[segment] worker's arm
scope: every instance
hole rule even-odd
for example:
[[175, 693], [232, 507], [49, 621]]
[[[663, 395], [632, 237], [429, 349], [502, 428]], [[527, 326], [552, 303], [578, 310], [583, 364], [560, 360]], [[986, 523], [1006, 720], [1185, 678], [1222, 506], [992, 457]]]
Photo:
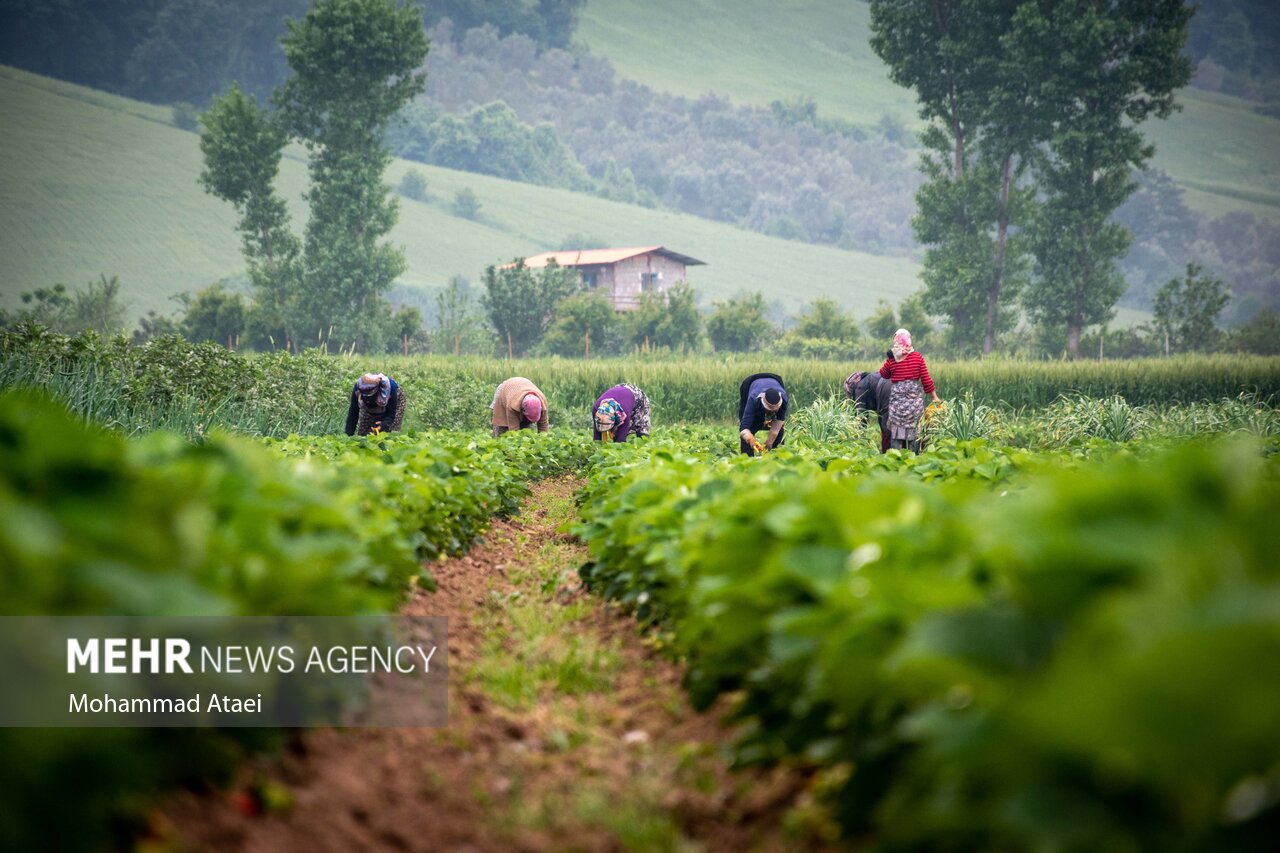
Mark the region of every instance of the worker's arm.
[[743, 439], [749, 443], [754, 432], [751, 428], [755, 420], [755, 408], [761, 405], [758, 399], [748, 399], [742, 411], [740, 418], [740, 433]]
[[354, 435], [358, 421], [359, 411], [357, 396], [357, 392], [353, 388], [346, 422], [345, 431], [346, 435], [350, 436]]
[[771, 424], [765, 444], [766, 448], [771, 449], [774, 447], [780, 433], [785, 425], [785, 421], [780, 419], [775, 419]]

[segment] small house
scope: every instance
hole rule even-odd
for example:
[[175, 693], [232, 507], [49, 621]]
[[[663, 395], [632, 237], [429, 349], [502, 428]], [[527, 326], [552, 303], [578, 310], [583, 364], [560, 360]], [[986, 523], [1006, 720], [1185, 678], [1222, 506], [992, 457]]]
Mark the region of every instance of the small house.
[[544, 253], [524, 259], [525, 266], [532, 269], [544, 268], [553, 260], [560, 266], [575, 269], [579, 274], [585, 288], [592, 291], [601, 291], [609, 295], [615, 310], [624, 311], [636, 308], [645, 293], [661, 294], [675, 282], [686, 280], [686, 267], [705, 264], [701, 261], [660, 246], [649, 247], [573, 250]]

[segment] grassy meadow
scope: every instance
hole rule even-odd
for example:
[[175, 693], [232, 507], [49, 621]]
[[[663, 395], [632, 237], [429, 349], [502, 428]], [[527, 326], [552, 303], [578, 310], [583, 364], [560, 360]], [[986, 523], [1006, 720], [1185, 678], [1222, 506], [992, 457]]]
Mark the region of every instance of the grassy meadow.
[[[201, 169], [197, 135], [171, 126], [169, 110], [0, 67], [0, 147], [6, 154], [0, 186], [0, 294], [11, 307], [21, 292], [59, 282], [79, 286], [103, 273], [120, 276], [132, 318], [151, 309], [169, 311], [169, 296], [241, 274], [243, 267], [232, 207], [204, 193], [195, 181]], [[399, 223], [391, 239], [405, 248], [410, 268], [401, 281], [413, 287], [439, 287], [458, 274], [477, 284], [486, 265], [557, 247], [566, 236], [580, 234], [618, 246], [663, 244], [708, 263], [690, 270], [690, 281], [706, 303], [746, 290], [762, 290], [793, 311], [820, 295], [832, 295], [864, 317], [880, 298], [895, 302], [918, 288], [915, 262], [777, 239], [682, 214], [650, 210], [580, 194], [396, 160], [387, 173], [393, 187], [410, 167], [425, 175], [432, 198], [423, 203], [402, 199]], [[306, 220], [301, 198], [307, 184], [303, 150], [291, 148], [282, 164], [279, 188], [292, 205], [297, 228]], [[469, 186], [482, 203], [479, 222], [458, 218], [450, 208], [455, 191]]]
[[[847, 0], [657, 0], [639, 5], [623, 0], [589, 0], [577, 35], [595, 53], [609, 58], [621, 77], [636, 79], [656, 89], [693, 97], [712, 91], [743, 103], [762, 105], [801, 94], [813, 97], [821, 114], [846, 119], [862, 125], [875, 125], [885, 114], [913, 128], [919, 125], [914, 94], [890, 81], [886, 67], [870, 48], [870, 12], [867, 3]], [[1186, 200], [1192, 208], [1217, 216], [1235, 209], [1280, 218], [1280, 120], [1259, 115], [1240, 99], [1188, 89], [1179, 98], [1185, 108], [1166, 122], [1150, 121], [1143, 128], [1158, 149], [1153, 165], [1170, 173], [1188, 192]]]

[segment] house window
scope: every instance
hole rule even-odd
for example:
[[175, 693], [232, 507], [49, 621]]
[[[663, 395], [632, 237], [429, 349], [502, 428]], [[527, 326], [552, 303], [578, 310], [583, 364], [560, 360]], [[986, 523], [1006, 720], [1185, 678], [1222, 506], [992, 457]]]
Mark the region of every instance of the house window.
[[588, 290], [595, 290], [599, 285], [600, 275], [600, 271], [594, 271], [588, 272], [584, 271], [581, 274], [582, 285]]
[[661, 274], [659, 273], [641, 273], [641, 292], [653, 292], [658, 290]]

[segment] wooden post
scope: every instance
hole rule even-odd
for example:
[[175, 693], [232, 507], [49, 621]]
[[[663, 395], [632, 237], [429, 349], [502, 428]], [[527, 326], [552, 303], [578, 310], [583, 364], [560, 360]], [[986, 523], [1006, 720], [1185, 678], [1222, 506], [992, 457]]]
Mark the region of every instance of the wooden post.
[[590, 334], [589, 329], [585, 332], [585, 347], [584, 358], [589, 360], [590, 356]]
[[647, 354], [650, 350], [649, 338], [647, 333], [644, 338], [644, 352]]
[[509, 331], [508, 336], [508, 360], [511, 360], [513, 356], [513, 350], [511, 333]]
[[458, 356], [460, 351], [460, 335], [455, 333], [455, 356]]
[[231, 333], [228, 333], [227, 348], [230, 351], [234, 351], [233, 342], [233, 338]]

